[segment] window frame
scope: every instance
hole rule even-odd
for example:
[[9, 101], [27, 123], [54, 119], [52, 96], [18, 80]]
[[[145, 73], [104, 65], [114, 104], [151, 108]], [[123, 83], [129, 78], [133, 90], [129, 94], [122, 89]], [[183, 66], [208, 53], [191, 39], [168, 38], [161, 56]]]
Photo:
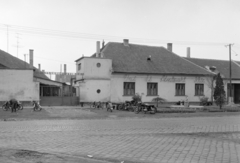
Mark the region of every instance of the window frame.
[[135, 82], [123, 82], [123, 96], [131, 96], [135, 95]]
[[[204, 84], [201, 83], [195, 83], [195, 96], [204, 96]], [[198, 88], [200, 88], [200, 93], [199, 90], [197, 90], [197, 86], [198, 86]], [[202, 88], [202, 91], [201, 88]], [[199, 87], [200, 86], [200, 87]], [[202, 87], [201, 87], [202, 86]]]
[[[186, 92], [185, 89], [186, 91], [186, 84], [184, 83], [176, 83], [175, 86], [175, 96], [185, 96]], [[183, 87], [184, 88], [182, 88], [179, 87]], [[182, 91], [179, 90], [182, 89]], [[177, 88], [181, 88], [180, 89], [179, 89]]]
[[78, 66], [78, 71], [82, 70], [81, 69], [81, 63], [79, 63]]
[[148, 82], [147, 85], [147, 96], [158, 96], [158, 83], [156, 82]]

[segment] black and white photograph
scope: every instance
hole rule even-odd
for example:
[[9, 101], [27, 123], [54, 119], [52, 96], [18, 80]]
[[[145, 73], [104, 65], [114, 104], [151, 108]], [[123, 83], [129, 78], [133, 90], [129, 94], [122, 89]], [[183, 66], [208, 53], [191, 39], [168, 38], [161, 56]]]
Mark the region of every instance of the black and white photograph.
[[240, 0], [235, 0], [0, 0], [0, 163], [240, 163]]

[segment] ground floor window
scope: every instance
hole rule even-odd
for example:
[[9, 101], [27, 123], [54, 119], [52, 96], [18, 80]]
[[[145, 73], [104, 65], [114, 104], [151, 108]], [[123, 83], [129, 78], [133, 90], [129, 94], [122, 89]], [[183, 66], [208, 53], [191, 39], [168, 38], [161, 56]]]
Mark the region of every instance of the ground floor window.
[[176, 83], [175, 92], [176, 96], [185, 96], [185, 84], [180, 83], [182, 84], [178, 83]]
[[203, 96], [204, 94], [204, 84], [195, 84], [195, 95], [198, 96]]
[[135, 95], [135, 82], [124, 82], [124, 95], [131, 96], [131, 95]]
[[150, 96], [154, 96], [158, 94], [158, 90], [157, 92], [158, 88], [158, 83], [147, 83], [147, 95]]

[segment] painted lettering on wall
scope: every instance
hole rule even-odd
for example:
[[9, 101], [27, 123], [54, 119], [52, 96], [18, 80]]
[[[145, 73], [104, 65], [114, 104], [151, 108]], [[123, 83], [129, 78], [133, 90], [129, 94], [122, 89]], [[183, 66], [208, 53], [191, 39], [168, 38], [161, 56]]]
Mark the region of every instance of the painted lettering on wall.
[[199, 83], [204, 83], [204, 78], [200, 77], [195, 77], [195, 78], [194, 82]]
[[146, 81], [151, 81], [152, 80], [152, 76], [147, 76]]
[[133, 76], [127, 75], [125, 76], [125, 80], [130, 81], [135, 81], [136, 77], [137, 76]]
[[186, 78], [187, 77], [177, 77], [171, 76], [173, 77], [166, 76], [162, 76], [164, 77], [160, 78], [160, 82], [185, 82]]

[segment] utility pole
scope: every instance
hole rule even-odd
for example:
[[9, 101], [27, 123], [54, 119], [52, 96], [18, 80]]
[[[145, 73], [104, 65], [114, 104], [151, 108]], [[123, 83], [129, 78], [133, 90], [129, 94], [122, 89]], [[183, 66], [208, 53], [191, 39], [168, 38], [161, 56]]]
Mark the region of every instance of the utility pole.
[[229, 84], [230, 82], [229, 87], [229, 104], [232, 104], [233, 100], [232, 102], [232, 75], [231, 60], [231, 46], [234, 44], [228, 44], [227, 46], [226, 44], [226, 48], [228, 45], [229, 49]]

